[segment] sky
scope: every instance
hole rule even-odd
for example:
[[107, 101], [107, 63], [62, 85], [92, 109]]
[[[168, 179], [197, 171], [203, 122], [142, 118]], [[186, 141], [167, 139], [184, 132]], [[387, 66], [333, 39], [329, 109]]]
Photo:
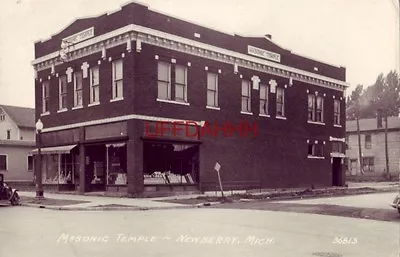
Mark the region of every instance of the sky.
[[[225, 32], [251, 36], [262, 36], [270, 33], [275, 43], [298, 54], [331, 64], [346, 67], [347, 84], [348, 83], [347, 95], [359, 84], [366, 86], [372, 85], [380, 73], [386, 74], [393, 69], [399, 71], [399, 14], [398, 0], [196, 0], [141, 0], [140, 3], [146, 4], [152, 9], [182, 19]], [[31, 62], [34, 58], [34, 42], [48, 38], [62, 30], [77, 18], [95, 16], [118, 9], [127, 0], [0, 0], [0, 104], [34, 107], [34, 74]]]

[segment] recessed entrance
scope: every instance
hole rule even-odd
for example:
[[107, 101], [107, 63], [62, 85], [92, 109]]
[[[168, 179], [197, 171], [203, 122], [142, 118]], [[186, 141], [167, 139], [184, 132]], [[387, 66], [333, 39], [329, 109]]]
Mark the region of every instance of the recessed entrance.
[[341, 158], [333, 157], [332, 160], [332, 186], [342, 186], [343, 184], [343, 176], [342, 171]]

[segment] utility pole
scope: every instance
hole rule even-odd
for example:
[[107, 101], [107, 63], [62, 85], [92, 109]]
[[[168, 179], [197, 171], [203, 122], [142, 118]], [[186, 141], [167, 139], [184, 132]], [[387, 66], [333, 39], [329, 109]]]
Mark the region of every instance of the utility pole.
[[386, 174], [388, 179], [391, 179], [389, 168], [389, 161], [388, 144], [388, 112], [387, 108], [384, 109], [385, 127], [385, 150], [386, 168]]

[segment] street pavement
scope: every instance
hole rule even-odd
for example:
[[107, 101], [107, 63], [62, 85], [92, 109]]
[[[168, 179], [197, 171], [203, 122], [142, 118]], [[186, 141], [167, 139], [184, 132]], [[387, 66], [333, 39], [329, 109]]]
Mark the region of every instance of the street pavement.
[[51, 256], [64, 257], [142, 256], [196, 256], [227, 256], [231, 257], [254, 256], [285, 256], [308, 257], [312, 256], [333, 257], [399, 257], [399, 223], [312, 214], [250, 210], [216, 209], [206, 208], [139, 211], [59, 211], [19, 206], [13, 207], [0, 207], [0, 257], [14, 257]]
[[390, 193], [379, 193], [358, 195], [337, 197], [329, 197], [309, 199], [296, 200], [292, 200], [276, 201], [279, 203], [286, 203], [307, 204], [311, 205], [318, 204], [324, 204], [344, 206], [353, 207], [365, 208], [388, 209], [395, 210], [388, 204], [393, 202], [397, 192], [392, 192]]

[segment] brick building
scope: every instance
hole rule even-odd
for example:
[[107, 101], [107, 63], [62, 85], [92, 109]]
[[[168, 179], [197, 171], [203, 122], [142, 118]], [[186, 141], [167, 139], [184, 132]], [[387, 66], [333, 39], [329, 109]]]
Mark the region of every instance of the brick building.
[[345, 68], [324, 63], [300, 56], [280, 47], [271, 40], [271, 36], [249, 37], [225, 33], [168, 16], [141, 4], [129, 3], [117, 11], [92, 18], [79, 19], [49, 39], [35, 43], [35, 58], [33, 65], [35, 69], [36, 119], [41, 119], [44, 125], [41, 141], [43, 149], [43, 180], [46, 184], [70, 188], [81, 191], [109, 190], [140, 194], [144, 192], [179, 190], [213, 190], [216, 177], [214, 169], [216, 162], [221, 164], [222, 181], [240, 186], [282, 187], [342, 185], [344, 180], [342, 168], [344, 154], [338, 150], [345, 138]]

